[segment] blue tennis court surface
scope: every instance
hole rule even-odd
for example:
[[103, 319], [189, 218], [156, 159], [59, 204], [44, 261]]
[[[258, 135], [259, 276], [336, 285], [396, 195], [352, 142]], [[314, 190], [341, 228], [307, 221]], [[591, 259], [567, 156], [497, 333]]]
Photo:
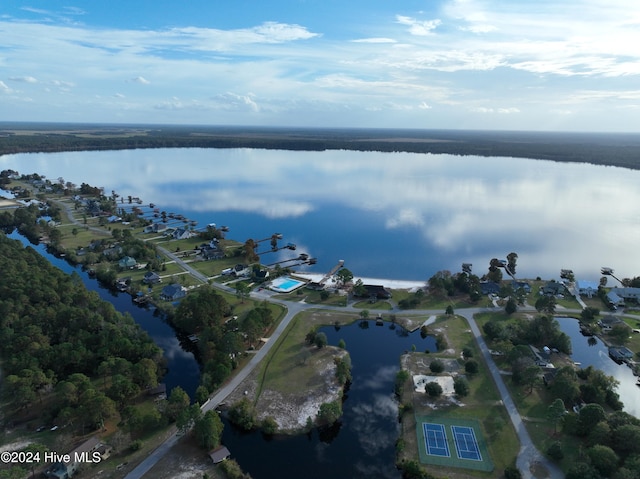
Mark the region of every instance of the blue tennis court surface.
[[427, 454], [444, 457], [450, 457], [450, 453], [446, 438], [446, 435], [444, 425], [440, 424], [427, 423], [423, 423], [423, 428]]
[[457, 454], [460, 459], [464, 459], [478, 461], [482, 461], [482, 457], [479, 450], [478, 442], [477, 442], [473, 428], [461, 426], [451, 426], [452, 433], [454, 438]]

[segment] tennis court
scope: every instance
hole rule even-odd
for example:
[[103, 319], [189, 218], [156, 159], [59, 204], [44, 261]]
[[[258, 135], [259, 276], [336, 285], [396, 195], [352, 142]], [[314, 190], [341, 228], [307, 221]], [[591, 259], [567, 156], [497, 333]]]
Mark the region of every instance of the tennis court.
[[450, 457], [450, 451], [447, 443], [445, 429], [442, 424], [423, 423], [424, 433], [426, 444], [427, 454], [445, 457]]
[[478, 461], [482, 461], [482, 456], [480, 453], [479, 448], [473, 428], [462, 426], [451, 426], [452, 433], [455, 441], [457, 455], [460, 459], [464, 459]]
[[481, 424], [475, 419], [452, 418], [445, 416], [420, 415], [416, 414], [416, 427], [420, 463], [439, 466], [470, 469], [491, 472], [494, 468], [486, 444], [483, 438]]

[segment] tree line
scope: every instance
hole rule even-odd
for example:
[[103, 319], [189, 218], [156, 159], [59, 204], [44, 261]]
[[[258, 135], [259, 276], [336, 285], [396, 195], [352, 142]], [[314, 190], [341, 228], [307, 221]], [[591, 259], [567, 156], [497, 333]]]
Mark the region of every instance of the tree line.
[[[242, 128], [156, 126], [141, 132], [141, 127], [131, 128], [116, 127], [123, 136], [102, 136], [91, 127], [77, 125], [68, 133], [46, 132], [46, 127], [38, 126], [32, 135], [5, 134], [0, 145], [0, 155], [27, 152], [46, 152], [131, 149], [146, 148], [250, 148], [307, 151], [342, 150], [421, 153], [528, 158], [566, 162], [589, 163], [639, 169], [637, 160], [640, 150], [640, 141], [633, 135], [548, 133], [520, 132], [384, 130], [345, 129], [341, 130], [315, 129], [286, 129], [264, 128], [260, 129]], [[79, 129], [95, 134], [91, 137], [77, 135]], [[15, 129], [28, 130], [28, 126]]]

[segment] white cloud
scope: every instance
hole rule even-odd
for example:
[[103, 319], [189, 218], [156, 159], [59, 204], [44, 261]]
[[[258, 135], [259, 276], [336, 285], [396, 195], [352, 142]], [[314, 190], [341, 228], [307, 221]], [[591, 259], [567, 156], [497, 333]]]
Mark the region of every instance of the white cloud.
[[388, 43], [386, 44], [391, 44], [396, 43], [396, 40], [389, 38], [379, 37], [375, 37], [377, 38], [370, 38], [356, 39], [351, 41], [354, 43], [364, 43], [383, 44]]
[[520, 113], [519, 109], [514, 107], [508, 108], [502, 108], [480, 107], [471, 108], [471, 111], [476, 113], [493, 114], [511, 114]]
[[443, 22], [439, 19], [429, 20], [425, 21], [421, 21], [411, 17], [401, 15], [397, 15], [396, 18], [397, 23], [409, 26], [409, 30], [412, 35], [423, 36], [432, 35], [434, 30]]
[[130, 81], [136, 83], [142, 84], [145, 85], [149, 85], [151, 82], [145, 78], [141, 76], [137, 76], [137, 77], [131, 79]]
[[4, 83], [4, 82], [0, 80], [0, 91], [4, 92], [5, 93], [9, 93], [13, 91]]
[[31, 76], [11, 76], [13, 77], [9, 77], [9, 80], [16, 82], [30, 83], [33, 84], [38, 83], [37, 79]]

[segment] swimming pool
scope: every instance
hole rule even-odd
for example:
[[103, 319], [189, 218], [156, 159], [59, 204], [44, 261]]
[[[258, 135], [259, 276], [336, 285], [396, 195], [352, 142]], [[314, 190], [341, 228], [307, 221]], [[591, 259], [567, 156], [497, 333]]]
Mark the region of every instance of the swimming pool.
[[274, 291], [282, 293], [287, 293], [292, 291], [304, 285], [305, 281], [297, 280], [287, 276], [283, 276], [272, 281], [270, 288]]

